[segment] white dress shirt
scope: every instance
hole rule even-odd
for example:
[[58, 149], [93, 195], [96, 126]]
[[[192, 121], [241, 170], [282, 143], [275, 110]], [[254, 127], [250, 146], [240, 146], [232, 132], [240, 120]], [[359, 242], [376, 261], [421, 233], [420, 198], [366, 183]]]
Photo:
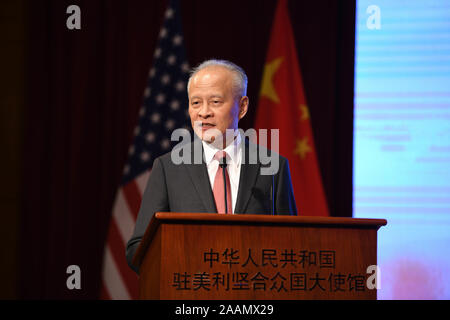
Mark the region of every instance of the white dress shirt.
[[[240, 176], [241, 159], [242, 155], [242, 150], [241, 139], [240, 134], [237, 134], [233, 142], [229, 145], [223, 150], [227, 153], [227, 167], [226, 167], [230, 180], [231, 189], [232, 209], [233, 215], [235, 208], [236, 202]], [[214, 185], [215, 176], [219, 166], [219, 161], [214, 159], [214, 156], [219, 149], [212, 145], [202, 140], [204, 151], [205, 160], [210, 181], [211, 189]]]

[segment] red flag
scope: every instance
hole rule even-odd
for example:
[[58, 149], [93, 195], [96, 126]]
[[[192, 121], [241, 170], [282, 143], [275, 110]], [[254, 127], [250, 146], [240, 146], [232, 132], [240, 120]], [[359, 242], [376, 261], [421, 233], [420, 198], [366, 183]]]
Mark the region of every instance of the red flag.
[[318, 165], [311, 126], [309, 111], [304, 92], [302, 80], [286, 0], [279, 0], [276, 11], [263, 76], [255, 125], [256, 129], [279, 129], [279, 153], [288, 158], [290, 166], [292, 180], [297, 207], [300, 215], [313, 216], [328, 216], [329, 214]]

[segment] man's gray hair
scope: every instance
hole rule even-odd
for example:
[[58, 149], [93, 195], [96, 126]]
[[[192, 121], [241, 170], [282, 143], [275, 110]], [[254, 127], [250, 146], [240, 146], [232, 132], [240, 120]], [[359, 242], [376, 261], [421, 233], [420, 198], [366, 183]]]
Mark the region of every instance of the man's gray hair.
[[192, 70], [188, 82], [187, 86], [187, 90], [189, 91], [189, 87], [192, 79], [199, 71], [208, 67], [216, 66], [220, 66], [225, 68], [231, 71], [233, 75], [233, 90], [235, 95], [241, 97], [246, 96], [247, 92], [247, 86], [248, 80], [247, 76], [242, 68], [235, 64], [229, 61], [225, 60], [214, 59], [210, 59], [203, 62], [193, 69]]

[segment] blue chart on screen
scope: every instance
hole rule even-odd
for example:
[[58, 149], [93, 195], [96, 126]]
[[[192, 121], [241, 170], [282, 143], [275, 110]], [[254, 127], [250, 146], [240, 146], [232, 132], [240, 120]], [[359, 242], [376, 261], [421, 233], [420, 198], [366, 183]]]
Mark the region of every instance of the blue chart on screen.
[[[450, 172], [450, 1], [367, 1], [357, 0], [355, 59], [355, 101], [354, 128], [353, 217], [386, 218], [389, 224], [379, 230], [378, 237], [378, 263], [381, 273], [381, 288], [378, 292], [378, 299], [450, 299]], [[374, 22], [374, 18], [379, 18], [377, 26]]]

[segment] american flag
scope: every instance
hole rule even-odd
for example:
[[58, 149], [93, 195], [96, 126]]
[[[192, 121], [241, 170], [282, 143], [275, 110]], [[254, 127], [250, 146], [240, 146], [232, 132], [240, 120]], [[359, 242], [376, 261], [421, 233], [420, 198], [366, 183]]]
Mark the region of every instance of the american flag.
[[154, 159], [170, 150], [176, 142], [171, 142], [171, 132], [178, 128], [189, 128], [189, 122], [186, 87], [189, 74], [189, 66], [186, 60], [181, 24], [181, 17], [177, 0], [171, 0], [166, 10], [164, 22], [159, 34], [158, 43], [154, 53], [152, 66], [144, 93], [143, 104], [139, 112], [139, 120], [134, 132], [134, 140], [128, 151], [128, 159], [124, 168], [122, 182], [117, 192], [113, 209], [103, 261], [101, 299], [138, 299], [138, 276], [128, 267], [125, 257], [125, 250], [126, 244], [132, 234], [146, 183], [151, 170]]

